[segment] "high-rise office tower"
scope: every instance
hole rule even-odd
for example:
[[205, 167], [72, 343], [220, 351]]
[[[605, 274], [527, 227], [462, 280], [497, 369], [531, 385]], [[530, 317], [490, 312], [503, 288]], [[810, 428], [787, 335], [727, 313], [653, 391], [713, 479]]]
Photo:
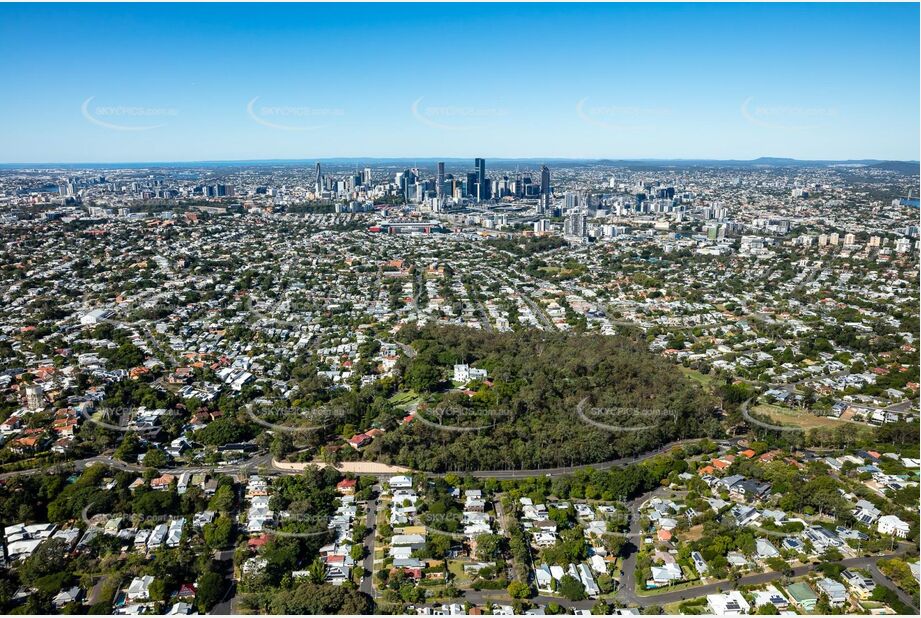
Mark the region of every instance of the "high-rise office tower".
[[465, 188], [468, 199], [475, 199], [477, 196], [478, 187], [477, 174], [476, 172], [467, 173], [466, 184]]
[[399, 181], [404, 198], [408, 202], [415, 198], [417, 189], [416, 186], [418, 176], [416, 169], [407, 169], [399, 177]]
[[538, 212], [542, 214], [548, 211], [550, 206], [550, 169], [545, 165], [541, 166], [540, 187], [540, 194], [539, 199]]
[[444, 186], [445, 180], [445, 166], [444, 162], [437, 162], [436, 188], [435, 186], [436, 193], [436, 197], [440, 199], [443, 195]]
[[580, 193], [576, 191], [567, 191], [565, 194], [565, 206], [567, 210], [579, 208], [582, 206], [582, 202]]
[[475, 158], [475, 165], [477, 181], [477, 186], [475, 195], [478, 201], [483, 201], [488, 198], [487, 191], [487, 184], [485, 168], [485, 159], [479, 158]]
[[316, 168], [316, 172], [315, 191], [318, 195], [322, 190], [322, 183], [321, 164], [317, 161]]
[[540, 191], [542, 195], [550, 193], [550, 172], [549, 168], [544, 164], [541, 169]]
[[370, 186], [371, 182], [371, 168], [364, 168], [361, 179], [362, 183], [367, 186]]

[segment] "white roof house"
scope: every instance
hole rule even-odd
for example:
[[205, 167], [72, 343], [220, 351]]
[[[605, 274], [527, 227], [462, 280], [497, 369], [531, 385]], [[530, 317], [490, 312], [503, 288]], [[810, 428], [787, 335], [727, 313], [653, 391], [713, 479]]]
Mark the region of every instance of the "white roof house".
[[425, 543], [425, 539], [423, 535], [417, 534], [395, 534], [391, 539], [391, 546], [409, 546], [415, 548], [421, 548]]
[[185, 517], [171, 520], [168, 531], [166, 542], [168, 547], [176, 547], [180, 544], [183, 528], [185, 524]]
[[7, 554], [10, 560], [13, 561], [26, 558], [32, 554], [35, 550], [43, 541], [43, 539], [28, 539], [12, 542], [7, 544]]
[[413, 548], [409, 546], [391, 546], [388, 552], [390, 556], [396, 559], [407, 559], [411, 557], [413, 550]]
[[756, 549], [759, 559], [767, 559], [779, 556], [779, 551], [766, 539], [758, 538], [756, 541]]
[[893, 535], [899, 538], [906, 538], [908, 534], [910, 526], [895, 515], [886, 515], [878, 518], [878, 533]]
[[547, 564], [542, 564], [541, 566], [535, 569], [535, 577], [538, 589], [544, 591], [548, 591], [552, 590], [552, 586], [553, 576]]
[[710, 614], [725, 616], [726, 615], [739, 615], [748, 614], [751, 607], [739, 591], [734, 590], [728, 593], [707, 595], [707, 601]]
[[155, 526], [147, 540], [147, 548], [152, 549], [158, 547], [164, 542], [168, 533], [168, 528], [167, 524], [163, 523]]
[[838, 607], [844, 605], [848, 599], [848, 595], [845, 586], [839, 582], [826, 577], [817, 582], [817, 586], [821, 592], [827, 596], [829, 603], [832, 607]]
[[584, 586], [586, 595], [592, 598], [597, 597], [600, 593], [600, 588], [598, 587], [590, 570], [586, 564], [583, 563], [578, 565], [577, 569], [579, 574], [579, 578]]
[[94, 325], [112, 316], [114, 312], [112, 310], [103, 308], [98, 308], [92, 310], [80, 317], [81, 325]]
[[135, 577], [130, 584], [126, 591], [126, 596], [128, 601], [145, 600], [149, 598], [149, 589], [155, 578], [149, 574], [145, 576]]
[[676, 564], [666, 564], [662, 566], [655, 566], [651, 567], [652, 575], [652, 579], [654, 583], [659, 585], [671, 583], [671, 582], [681, 580], [683, 577], [680, 567]]
[[604, 560], [603, 557], [597, 554], [593, 554], [589, 559], [590, 567], [591, 565], [592, 570], [599, 574], [607, 573], [607, 564]]
[[853, 513], [854, 517], [863, 524], [868, 525], [877, 520], [881, 514], [880, 510], [867, 500], [859, 500], [856, 504]]
[[412, 477], [404, 475], [397, 475], [399, 476], [394, 476], [389, 479], [388, 484], [391, 489], [408, 489], [412, 488]]
[[785, 610], [789, 607], [789, 602], [785, 596], [773, 585], [769, 585], [762, 591], [754, 591], [754, 606], [757, 608], [766, 605], [774, 605], [780, 612]]

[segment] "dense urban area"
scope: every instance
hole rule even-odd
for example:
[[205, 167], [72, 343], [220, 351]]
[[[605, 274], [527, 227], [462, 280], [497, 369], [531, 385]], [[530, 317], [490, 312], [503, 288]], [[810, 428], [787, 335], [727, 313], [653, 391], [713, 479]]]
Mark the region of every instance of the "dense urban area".
[[919, 180], [917, 164], [806, 162], [768, 159], [746, 162], [498, 161], [402, 161], [391, 160], [152, 166], [0, 168], [0, 547], [0, 611], [5, 614], [720, 614], [915, 614], [919, 606]]

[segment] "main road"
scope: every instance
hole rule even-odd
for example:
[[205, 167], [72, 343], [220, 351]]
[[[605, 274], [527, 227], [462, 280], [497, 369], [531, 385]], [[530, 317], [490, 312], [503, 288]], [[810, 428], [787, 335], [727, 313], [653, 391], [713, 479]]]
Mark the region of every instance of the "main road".
[[[668, 452], [677, 447], [701, 441], [705, 438], [694, 438], [675, 441], [653, 450], [641, 454], [628, 456], [603, 462], [560, 467], [524, 470], [457, 471], [453, 474], [464, 476], [468, 475], [477, 478], [490, 478], [500, 480], [511, 480], [539, 476], [553, 477], [558, 476], [565, 476], [581, 470], [593, 469], [598, 470], [605, 470], [640, 462]], [[434, 476], [444, 476], [445, 473], [428, 473]]]
[[[110, 454], [103, 454], [78, 460], [58, 462], [39, 468], [32, 468], [4, 473], [0, 474], [0, 481], [17, 476], [25, 476], [60, 471], [72, 467], [77, 471], [81, 471], [93, 465], [104, 465], [114, 469], [122, 471], [143, 472], [150, 468], [139, 464], [128, 463], [115, 458]], [[222, 464], [211, 466], [184, 466], [158, 469], [162, 473], [176, 474], [189, 473], [212, 473], [233, 474], [252, 471], [264, 468], [267, 474], [281, 474], [286, 473], [272, 468], [272, 457], [267, 454], [261, 454], [252, 457], [244, 462], [232, 464]]]
[[[640, 454], [602, 462], [561, 467], [523, 470], [501, 470], [455, 471], [454, 474], [471, 476], [475, 478], [503, 480], [511, 480], [539, 476], [555, 477], [568, 475], [578, 471], [588, 469], [601, 470], [637, 463], [668, 452], [677, 447], [701, 441], [705, 438], [694, 438], [671, 442], [657, 449]], [[233, 474], [244, 472], [259, 471], [267, 475], [287, 475], [298, 474], [303, 470], [278, 467], [268, 454], [260, 454], [252, 457], [244, 462], [211, 466], [183, 466], [168, 468], [162, 468], [159, 472], [174, 474], [208, 472], [212, 473]], [[0, 474], [0, 480], [17, 476], [30, 475], [58, 470], [71, 465], [79, 471], [96, 464], [102, 464], [119, 470], [141, 472], [148, 469], [142, 465], [123, 462], [109, 455], [104, 454], [79, 460], [57, 463], [41, 468], [34, 468], [4, 473]], [[360, 473], [375, 476], [392, 476], [394, 472], [382, 466], [382, 472], [369, 471]], [[449, 473], [435, 473], [423, 471], [410, 470], [411, 473], [426, 474], [430, 476], [444, 476]]]

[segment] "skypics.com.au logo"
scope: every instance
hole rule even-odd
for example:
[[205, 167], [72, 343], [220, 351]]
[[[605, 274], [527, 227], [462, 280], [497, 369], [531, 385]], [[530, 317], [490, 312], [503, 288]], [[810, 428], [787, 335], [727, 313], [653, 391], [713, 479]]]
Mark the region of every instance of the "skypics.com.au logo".
[[343, 422], [350, 414], [350, 410], [343, 406], [331, 405], [323, 405], [315, 407], [294, 407], [270, 405], [251, 404], [246, 407], [247, 416], [255, 423], [270, 430], [284, 433], [299, 434], [321, 431]]
[[666, 423], [677, 423], [681, 415], [676, 411], [657, 408], [644, 408], [624, 406], [616, 407], [590, 407], [587, 396], [576, 405], [576, 417], [581, 421], [594, 427], [610, 433], [632, 433], [655, 429]]
[[491, 428], [502, 422], [511, 419], [511, 414], [508, 410], [496, 409], [478, 409], [446, 404], [440, 404], [430, 407], [419, 406], [414, 417], [414, 422], [418, 422], [438, 430], [463, 433], [479, 431]]
[[344, 117], [346, 113], [344, 109], [335, 107], [323, 107], [284, 105], [256, 105], [261, 97], [257, 96], [249, 101], [246, 107], [246, 112], [249, 118], [258, 124], [271, 129], [285, 131], [311, 131], [321, 129], [330, 125], [335, 121]]
[[81, 113], [86, 120], [93, 124], [110, 130], [134, 132], [152, 130], [164, 127], [168, 124], [166, 120], [178, 116], [179, 112], [176, 108], [129, 105], [91, 105], [96, 97], [92, 96], [83, 101], [81, 108]]

